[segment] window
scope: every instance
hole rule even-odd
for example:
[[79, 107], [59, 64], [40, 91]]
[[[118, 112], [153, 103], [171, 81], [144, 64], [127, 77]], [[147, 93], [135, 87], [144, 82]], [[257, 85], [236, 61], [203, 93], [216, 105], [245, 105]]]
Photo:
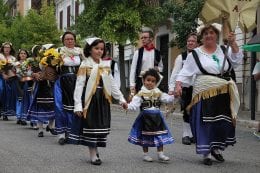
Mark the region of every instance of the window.
[[60, 28], [62, 31], [63, 27], [63, 11], [60, 11], [59, 19], [60, 23], [59, 29]]
[[71, 8], [70, 7], [72, 6], [68, 6], [67, 9], [67, 28], [71, 27], [70, 26], [70, 22], [71, 12]]

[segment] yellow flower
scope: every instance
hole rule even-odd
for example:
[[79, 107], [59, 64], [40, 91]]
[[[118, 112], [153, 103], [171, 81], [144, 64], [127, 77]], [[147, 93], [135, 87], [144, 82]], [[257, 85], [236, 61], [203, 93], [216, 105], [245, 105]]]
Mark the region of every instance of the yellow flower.
[[2, 66], [7, 64], [7, 61], [5, 60], [0, 60], [0, 65]]
[[47, 58], [49, 57], [43, 57], [40, 62], [40, 64], [46, 67], [47, 65], [48, 67]]

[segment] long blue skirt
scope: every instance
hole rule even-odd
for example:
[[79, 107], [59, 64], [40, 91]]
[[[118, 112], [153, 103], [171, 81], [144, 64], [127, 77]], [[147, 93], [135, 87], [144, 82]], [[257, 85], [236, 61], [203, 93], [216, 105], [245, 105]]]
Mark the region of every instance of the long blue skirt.
[[[58, 134], [62, 134], [66, 132], [68, 133], [71, 131], [72, 121], [72, 117], [75, 116], [73, 111], [68, 111], [64, 110], [63, 106], [62, 97], [62, 93], [60, 81], [60, 77], [58, 80], [56, 80], [54, 87], [55, 108], [55, 130]], [[72, 96], [71, 96], [72, 98], [74, 97]], [[75, 89], [70, 89], [73, 90]]]
[[[174, 142], [174, 138], [172, 136], [168, 127], [160, 110], [145, 110], [141, 112], [136, 119], [133, 125], [128, 138], [128, 141], [133, 144], [138, 145], [145, 147], [158, 147], [163, 145], [170, 144]], [[154, 135], [146, 135], [142, 134], [143, 118], [143, 116], [146, 114], [159, 114], [166, 130], [168, 132], [166, 133]]]
[[4, 78], [3, 80], [1, 73], [0, 76], [0, 112], [2, 112], [3, 106], [3, 99], [4, 85]]
[[15, 76], [13, 77], [12, 77], [7, 80], [5, 80], [3, 95], [3, 108], [2, 115], [5, 116], [14, 116], [16, 115], [16, 111], [17, 95], [17, 84], [18, 80], [16, 76]]
[[192, 107], [191, 125], [191, 129], [194, 137], [196, 141], [196, 153], [199, 154], [208, 154], [210, 153], [212, 149], [219, 149], [223, 150], [229, 145], [233, 145], [236, 143], [235, 132], [235, 128], [232, 123], [232, 122], [224, 120], [224, 119], [214, 122], [203, 122], [202, 119], [201, 115], [202, 107], [201, 101], [200, 101]]
[[26, 81], [23, 88], [24, 94], [22, 100], [22, 106], [21, 113], [22, 111], [21, 120], [26, 121], [30, 121], [30, 119], [28, 115], [28, 111], [31, 103], [32, 101], [32, 93], [33, 81]]

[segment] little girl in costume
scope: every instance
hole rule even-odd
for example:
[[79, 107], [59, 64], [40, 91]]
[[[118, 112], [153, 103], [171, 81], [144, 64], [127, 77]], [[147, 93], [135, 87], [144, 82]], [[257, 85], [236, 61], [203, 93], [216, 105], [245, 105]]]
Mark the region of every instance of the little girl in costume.
[[157, 87], [160, 80], [160, 77], [158, 73], [155, 69], [148, 69], [143, 76], [143, 86], [139, 92], [133, 97], [132, 101], [128, 104], [123, 104], [123, 108], [130, 110], [136, 110], [140, 108], [141, 112], [136, 119], [133, 125], [129, 136], [128, 141], [133, 144], [142, 146], [144, 154], [143, 160], [150, 162], [154, 160], [148, 154], [148, 147], [157, 147], [158, 157], [159, 161], [170, 161], [169, 157], [165, 156], [163, 152], [163, 145], [170, 144], [174, 142], [174, 140], [167, 126], [163, 116], [160, 110], [160, 106], [161, 102], [173, 102], [174, 97], [160, 91]]
[[111, 115], [110, 106], [113, 97], [121, 102], [125, 103], [126, 102], [123, 96], [115, 82], [110, 71], [110, 61], [103, 61], [102, 58], [106, 55], [105, 50], [105, 43], [102, 39], [94, 37], [86, 40], [87, 41], [86, 45], [84, 49], [84, 56], [86, 57], [82, 62], [78, 71], [77, 76], [76, 84], [74, 92], [74, 111], [76, 115], [72, 121], [72, 125], [68, 143], [79, 144], [84, 145], [89, 147], [89, 151], [91, 160], [91, 164], [95, 165], [99, 165], [102, 163], [97, 149], [99, 147], [106, 147], [107, 140], [107, 136], [110, 132]]

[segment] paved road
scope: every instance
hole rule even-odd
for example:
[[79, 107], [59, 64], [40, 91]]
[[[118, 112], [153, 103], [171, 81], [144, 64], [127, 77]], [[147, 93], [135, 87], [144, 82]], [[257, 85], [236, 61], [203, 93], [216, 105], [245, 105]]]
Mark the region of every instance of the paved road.
[[211, 167], [205, 166], [201, 163], [201, 157], [195, 154], [195, 149], [194, 145], [189, 146], [185, 146], [181, 144], [182, 119], [179, 115], [167, 117], [167, 121], [176, 140], [174, 144], [165, 146], [165, 152], [172, 160], [168, 163], [161, 163], [156, 160], [156, 149], [152, 148], [150, 151], [155, 160], [153, 163], [147, 163], [142, 161], [142, 152], [141, 147], [135, 146], [127, 142], [127, 137], [131, 126], [136, 116], [135, 113], [128, 113], [127, 115], [121, 110], [113, 107], [112, 115], [112, 131], [108, 138], [108, 147], [100, 149], [101, 157], [104, 163], [100, 166], [95, 166], [90, 164], [87, 148], [83, 146], [68, 145], [58, 146], [56, 137], [46, 132], [44, 138], [37, 138], [37, 131], [32, 130], [29, 126], [24, 127], [16, 124], [14, 118], [7, 122], [0, 120], [0, 173], [93, 173], [152, 173], [191, 173], [202, 173], [206, 172], [215, 173], [225, 172], [248, 173], [255, 173], [260, 171], [260, 142], [256, 137], [252, 135], [253, 130], [241, 125], [237, 126], [237, 143], [234, 147], [230, 147], [224, 152], [225, 163], [220, 163], [214, 162]]

